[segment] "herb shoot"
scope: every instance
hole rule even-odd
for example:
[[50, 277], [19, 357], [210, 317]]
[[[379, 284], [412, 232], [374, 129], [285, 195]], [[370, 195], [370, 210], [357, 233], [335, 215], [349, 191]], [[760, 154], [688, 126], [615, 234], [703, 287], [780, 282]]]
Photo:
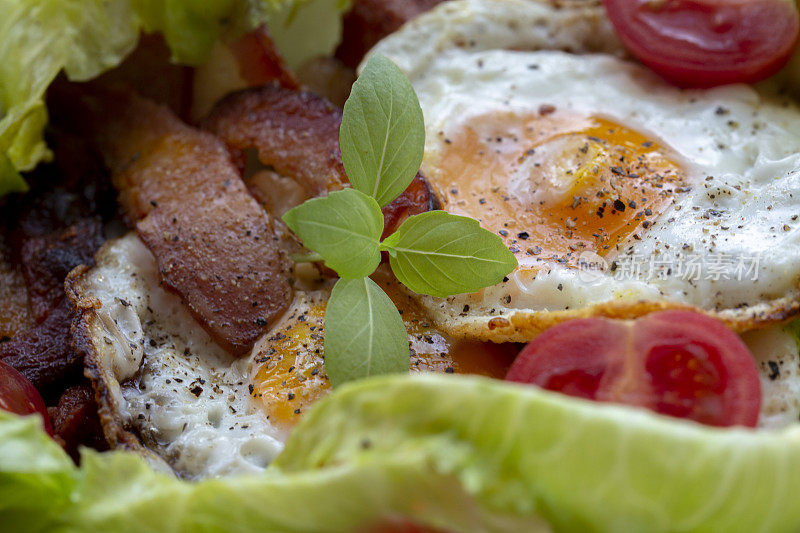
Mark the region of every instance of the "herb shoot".
[[409, 371], [410, 359], [407, 332], [397, 308], [381, 288], [369, 278], [379, 265], [381, 250], [389, 253], [391, 269], [400, 282], [415, 292], [440, 297], [476, 291], [499, 282], [518, 265], [516, 259], [498, 236], [480, 227], [476, 220], [437, 210], [409, 217], [394, 233], [381, 242], [384, 225], [381, 207], [390, 203], [407, 188], [420, 168], [424, 151], [425, 133], [422, 111], [411, 83], [394, 63], [382, 55], [376, 54], [370, 58], [345, 104], [340, 132], [340, 145], [344, 167], [353, 188], [330, 193], [327, 197], [311, 199], [287, 212], [282, 219], [314, 254], [294, 259], [298, 261], [322, 261], [339, 275], [326, 308], [324, 345], [326, 371], [333, 386], [368, 376]]

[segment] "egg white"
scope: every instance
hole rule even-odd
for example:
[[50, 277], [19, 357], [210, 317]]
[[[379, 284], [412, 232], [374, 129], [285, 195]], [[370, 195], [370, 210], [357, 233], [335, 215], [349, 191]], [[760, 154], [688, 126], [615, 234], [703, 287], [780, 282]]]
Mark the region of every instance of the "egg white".
[[800, 421], [800, 354], [797, 338], [782, 326], [776, 325], [765, 329], [745, 333], [741, 336], [754, 356], [759, 370], [762, 390], [762, 404], [759, 422], [759, 427], [774, 429], [783, 427]]

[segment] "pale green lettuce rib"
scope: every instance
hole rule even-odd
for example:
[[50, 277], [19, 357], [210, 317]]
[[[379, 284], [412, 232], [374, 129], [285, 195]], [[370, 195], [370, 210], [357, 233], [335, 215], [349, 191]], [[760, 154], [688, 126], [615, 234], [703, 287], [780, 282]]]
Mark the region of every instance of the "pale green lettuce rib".
[[236, 36], [264, 22], [270, 23], [279, 45], [288, 51], [291, 58], [298, 62], [320, 53], [330, 52], [338, 40], [340, 29], [339, 13], [347, 7], [348, 0], [0, 0], [0, 197], [7, 193], [24, 191], [27, 187], [19, 173], [31, 170], [39, 163], [53, 157], [44, 141], [43, 132], [48, 120], [43, 94], [62, 68], [70, 80], [82, 81], [90, 79], [119, 64], [136, 46], [140, 30], [162, 33], [171, 48], [174, 62], [194, 65], [205, 62], [215, 42], [222, 36]]
[[[353, 385], [324, 401], [305, 418], [275, 465], [286, 473], [332, 465], [376, 463], [404, 451], [423, 450], [434, 471], [456, 476], [488, 513], [540, 514], [564, 531], [800, 531], [800, 506], [796, 505], [800, 486], [800, 426], [778, 431], [753, 431], [741, 429], [716, 429], [619, 406], [592, 403], [526, 387], [480, 378], [455, 378], [430, 375], [403, 379], [378, 379]], [[362, 442], [371, 443], [365, 451]]]
[[[45, 524], [48, 531], [308, 531], [350, 531], [385, 515], [404, 515], [423, 523], [458, 531], [533, 531], [542, 526], [542, 517], [559, 531], [800, 531], [800, 426], [777, 431], [710, 428], [625, 407], [593, 403], [535, 389], [482, 378], [427, 375], [375, 378], [340, 388], [314, 407], [295, 430], [284, 451], [264, 475], [187, 483], [155, 473], [140, 458], [122, 453], [85, 453], [81, 470], [73, 468], [32, 421], [0, 414], [0, 456], [10, 447], [34, 450], [10, 460], [0, 459], [0, 495], [17, 494], [9, 503], [0, 499], [0, 520], [14, 519], [13, 525]], [[8, 439], [8, 427], [21, 424], [28, 430]], [[56, 502], [53, 511], [44, 500]]]
[[387, 516], [413, 516], [420, 522], [460, 531], [477, 530], [534, 531], [542, 524], [538, 518], [505, 517], [498, 514], [487, 515], [460, 486], [456, 478], [432, 473], [424, 454], [397, 455], [373, 464], [351, 464], [320, 470], [312, 469], [290, 474], [269, 469], [264, 475], [220, 479], [191, 483], [156, 473], [139, 457], [122, 452], [83, 452], [81, 469], [75, 468], [67, 457], [41, 430], [38, 420], [33, 417], [24, 419], [0, 412], [0, 453], [14, 452], [0, 463], [0, 530], [19, 532], [201, 532], [240, 531], [291, 532], [349, 532]]

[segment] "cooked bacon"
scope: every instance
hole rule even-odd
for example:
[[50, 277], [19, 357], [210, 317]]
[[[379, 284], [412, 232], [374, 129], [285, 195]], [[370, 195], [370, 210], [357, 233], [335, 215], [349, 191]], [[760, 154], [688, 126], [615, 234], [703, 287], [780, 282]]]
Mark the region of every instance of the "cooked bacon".
[[61, 231], [57, 231], [49, 235], [28, 237], [22, 244], [19, 260], [23, 276], [27, 283], [28, 300], [32, 318], [36, 325], [0, 345], [0, 359], [20, 371], [43, 393], [50, 393], [65, 381], [79, 377], [83, 359], [71, 348], [69, 334], [72, 316], [63, 287], [65, 277], [75, 266], [91, 263], [93, 254], [102, 242], [101, 225], [97, 219], [85, 219]]
[[222, 347], [234, 354], [244, 354], [285, 309], [291, 297], [285, 260], [276, 243], [277, 239], [272, 220], [249, 194], [224, 144], [212, 135], [186, 126], [168, 109], [125, 91], [114, 91], [86, 98], [95, 139], [112, 173], [114, 183], [121, 192], [120, 201], [127, 218], [156, 258], [163, 283], [168, 288], [181, 296], [195, 317]]
[[392, 202], [383, 208], [384, 220], [384, 229], [383, 238], [387, 237], [396, 231], [405, 219], [413, 215], [433, 210], [441, 209], [441, 205], [428, 183], [421, 174], [417, 175], [405, 191]]
[[357, 67], [366, 53], [381, 39], [398, 29], [406, 22], [424, 12], [433, 8], [444, 0], [355, 0], [352, 8], [345, 16], [343, 20], [343, 39], [336, 52], [336, 56], [345, 64], [353, 68]]
[[79, 445], [88, 446], [100, 451], [108, 449], [108, 445], [104, 437], [98, 414], [98, 409], [94, 399], [94, 393], [91, 386], [87, 381], [79, 385], [66, 389], [59, 399], [57, 406], [48, 409], [56, 439], [73, 458], [76, 462], [79, 458], [78, 449]]
[[[57, 153], [57, 164], [63, 167], [59, 173], [54, 165], [43, 165], [27, 177], [32, 189], [26, 194], [7, 196], [0, 203], [0, 359], [20, 370], [38, 389], [48, 404], [57, 403], [65, 388], [82, 381], [82, 356], [73, 349], [70, 331], [72, 316], [64, 291], [64, 278], [73, 267], [82, 264], [91, 264], [93, 255], [102, 242], [102, 221], [95, 214], [113, 215], [114, 197], [107, 194], [111, 187], [102, 178], [102, 167], [94, 161], [79, 137], [66, 135], [54, 128], [49, 130], [50, 140]], [[65, 425], [61, 432], [70, 452], [74, 454], [80, 444], [104, 449], [104, 442], [91, 437], [90, 431], [79, 429], [92, 418], [84, 416], [94, 408], [90, 397], [88, 407], [70, 418], [69, 431]]]
[[44, 237], [31, 237], [22, 246], [20, 257], [23, 274], [27, 284], [30, 308], [34, 319], [38, 322], [44, 320], [53, 308], [57, 306], [65, 296], [64, 287], [64, 280], [69, 272], [78, 265], [91, 263], [94, 253], [103, 242], [101, 222], [97, 219], [85, 219], [63, 231]]
[[17, 336], [10, 340], [0, 344], [0, 359], [21, 372], [45, 396], [49, 396], [52, 388], [63, 387], [63, 381], [79, 378], [82, 367], [82, 358], [71, 347], [69, 334], [72, 317], [71, 308], [64, 297], [55, 309], [51, 310], [44, 321], [25, 333]]
[[322, 195], [332, 190], [338, 190], [347, 182], [338, 145], [341, 111], [325, 100], [309, 92], [288, 90], [274, 83], [258, 88], [248, 89], [231, 94], [217, 104], [202, 126], [224, 140], [238, 158], [242, 161], [244, 150], [256, 148], [260, 162], [282, 175], [292, 178], [307, 190], [309, 197]]
[[[341, 111], [323, 99], [309, 92], [293, 91], [274, 85], [268, 85], [260, 88], [244, 90], [230, 95], [221, 101], [203, 123], [203, 127], [214, 133], [226, 142], [236, 158], [244, 162], [246, 149], [256, 149], [261, 163], [282, 175], [294, 180], [304, 187], [308, 197], [319, 196], [344, 187], [348, 182], [342, 163], [339, 145], [339, 130], [341, 123]], [[423, 176], [419, 173], [405, 192], [383, 209], [386, 228], [393, 231], [408, 216], [437, 208], [438, 201]], [[272, 183], [269, 181], [252, 180], [251, 187]], [[263, 191], [264, 196], [270, 196], [270, 191]]]
[[12, 261], [10, 252], [4, 244], [2, 235], [0, 233], [0, 343], [5, 342], [30, 328], [32, 321], [28, 304], [28, 291], [20, 268]]

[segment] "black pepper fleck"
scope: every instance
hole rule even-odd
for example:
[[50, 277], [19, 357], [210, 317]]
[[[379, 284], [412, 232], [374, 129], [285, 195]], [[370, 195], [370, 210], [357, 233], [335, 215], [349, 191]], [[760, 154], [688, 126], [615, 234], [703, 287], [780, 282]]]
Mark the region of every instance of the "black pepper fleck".
[[770, 369], [770, 372], [768, 376], [770, 380], [774, 381], [775, 380], [780, 376], [780, 370], [779, 366], [776, 362], [772, 361], [768, 361], [768, 365]]

